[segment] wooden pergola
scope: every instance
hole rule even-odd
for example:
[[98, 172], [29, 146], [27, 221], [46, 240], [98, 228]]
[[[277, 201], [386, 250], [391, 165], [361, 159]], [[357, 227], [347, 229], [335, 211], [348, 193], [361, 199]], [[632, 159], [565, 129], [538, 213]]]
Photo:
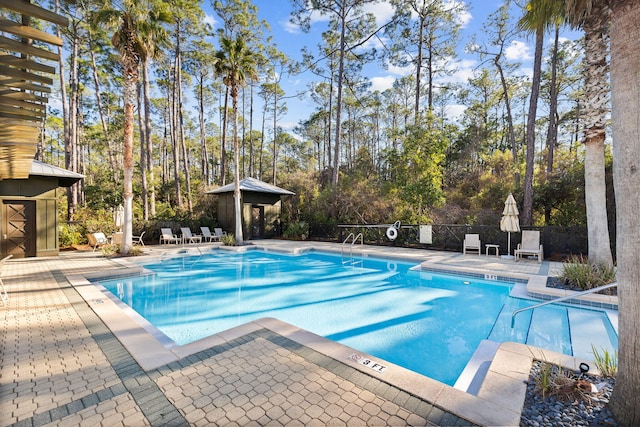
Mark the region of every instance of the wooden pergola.
[[46, 107], [56, 68], [41, 61], [58, 61], [59, 54], [51, 49], [62, 46], [62, 39], [34, 28], [30, 25], [33, 18], [64, 26], [68, 26], [68, 19], [62, 16], [30, 3], [30, 0], [0, 0], [0, 8], [21, 14], [21, 22], [16, 22], [0, 15], [0, 181], [6, 179], [27, 179], [34, 159], [42, 125], [46, 115]]

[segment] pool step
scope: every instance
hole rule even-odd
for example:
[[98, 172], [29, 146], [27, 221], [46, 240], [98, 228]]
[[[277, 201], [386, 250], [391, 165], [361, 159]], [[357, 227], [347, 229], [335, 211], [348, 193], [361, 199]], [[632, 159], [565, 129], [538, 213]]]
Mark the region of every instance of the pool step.
[[[603, 355], [604, 349], [612, 355], [617, 347], [618, 340], [617, 335], [608, 322], [602, 321], [607, 317], [601, 312], [569, 309], [568, 314], [571, 327], [571, 334], [573, 351], [573, 355], [581, 358], [593, 360], [594, 359], [592, 346]], [[617, 346], [612, 348], [612, 343]]]
[[544, 348], [557, 352], [572, 355], [569, 328], [569, 319], [567, 315], [567, 310], [565, 307], [545, 306], [533, 310], [528, 334], [526, 344]]
[[566, 306], [546, 306], [519, 313], [515, 320], [515, 327], [511, 328], [512, 311], [533, 305], [533, 301], [521, 299], [512, 299], [504, 305], [494, 326], [488, 337], [489, 340], [501, 342], [516, 342], [549, 349], [558, 352], [586, 359], [593, 360], [593, 354], [592, 345], [602, 353], [604, 349], [611, 353], [617, 348], [617, 334], [611, 325], [607, 317], [603, 312], [574, 309]]

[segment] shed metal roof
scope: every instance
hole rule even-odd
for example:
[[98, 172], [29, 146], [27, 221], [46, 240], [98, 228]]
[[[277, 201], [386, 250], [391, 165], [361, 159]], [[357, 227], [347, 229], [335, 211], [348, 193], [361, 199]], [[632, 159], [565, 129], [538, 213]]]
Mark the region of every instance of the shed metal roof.
[[84, 178], [84, 175], [51, 165], [35, 160], [33, 160], [30, 168], [29, 176], [41, 176], [58, 178], [59, 185], [63, 187], [68, 187], [74, 184], [78, 181]]
[[[240, 191], [249, 191], [253, 192], [286, 195], [294, 195], [295, 193], [264, 182], [254, 178], [245, 178], [240, 181]], [[234, 192], [235, 182], [213, 190], [211, 190], [206, 192], [206, 194], [218, 194], [232, 192]]]

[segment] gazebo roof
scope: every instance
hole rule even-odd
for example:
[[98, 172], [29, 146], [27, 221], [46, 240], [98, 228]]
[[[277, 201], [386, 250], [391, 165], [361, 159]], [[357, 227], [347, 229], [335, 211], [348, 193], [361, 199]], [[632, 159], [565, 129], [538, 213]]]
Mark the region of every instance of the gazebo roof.
[[[253, 192], [286, 195], [294, 195], [295, 193], [264, 182], [254, 178], [245, 178], [240, 181], [240, 190]], [[206, 192], [206, 194], [220, 194], [234, 191], [235, 182], [213, 190], [211, 190]]]
[[59, 185], [63, 187], [69, 187], [85, 177], [84, 175], [51, 165], [36, 160], [32, 160], [29, 176], [36, 176], [53, 177], [58, 178]]

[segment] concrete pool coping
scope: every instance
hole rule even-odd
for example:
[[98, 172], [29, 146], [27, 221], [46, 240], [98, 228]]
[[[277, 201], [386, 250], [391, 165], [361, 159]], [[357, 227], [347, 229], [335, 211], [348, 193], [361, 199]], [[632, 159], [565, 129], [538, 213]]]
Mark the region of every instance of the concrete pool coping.
[[[122, 304], [109, 298], [97, 287], [92, 284], [89, 279], [105, 276], [105, 272], [81, 275], [68, 275], [67, 278], [91, 308], [109, 328], [144, 370], [151, 370], [183, 359], [212, 347], [220, 346], [263, 329], [269, 330], [371, 376], [375, 376], [439, 407], [479, 425], [518, 425], [526, 391], [526, 383], [534, 359], [550, 361], [576, 371], [583, 360], [553, 352], [514, 343], [504, 343], [469, 363], [485, 369], [470, 370], [462, 383], [475, 384], [474, 395], [413, 372], [274, 319], [260, 319], [183, 346], [172, 345], [150, 331], [156, 328], [144, 328], [135, 316], [122, 316]], [[443, 258], [432, 259], [433, 252], [426, 255], [410, 250], [382, 247], [366, 247], [361, 250], [369, 256], [388, 256], [392, 250], [394, 258], [415, 261], [423, 268], [470, 273], [482, 271], [496, 273], [509, 278], [532, 282], [536, 291], [540, 291], [539, 286], [543, 276], [502, 269], [483, 269], [475, 265], [469, 267], [464, 264], [471, 256], [460, 257], [459, 263], [443, 263]], [[340, 245], [311, 242], [303, 244], [292, 242], [271, 245], [262, 242], [251, 248], [283, 251], [293, 253], [312, 249], [340, 252]], [[354, 353], [387, 366], [387, 370], [381, 374], [361, 365], [350, 358]], [[193, 247], [152, 249], [160, 258], [168, 253], [202, 253], [202, 245]], [[141, 271], [140, 267], [129, 259], [122, 258], [117, 260], [124, 270], [109, 270], [108, 275], [126, 274], [129, 268], [136, 268]], [[216, 249], [237, 250], [232, 247], [221, 247]], [[447, 259], [456, 258], [449, 253]], [[529, 262], [521, 260], [520, 266]], [[548, 265], [539, 267], [549, 269]]]

